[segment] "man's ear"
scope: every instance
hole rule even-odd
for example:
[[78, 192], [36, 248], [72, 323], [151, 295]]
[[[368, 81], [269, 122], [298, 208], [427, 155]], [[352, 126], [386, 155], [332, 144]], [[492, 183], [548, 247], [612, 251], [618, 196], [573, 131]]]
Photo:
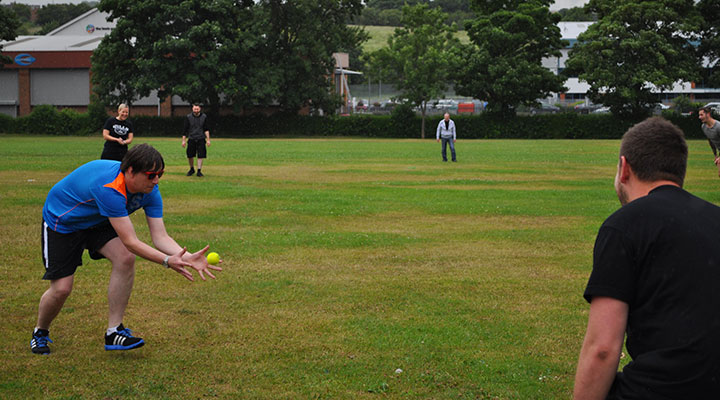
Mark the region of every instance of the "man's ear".
[[627, 183], [627, 182], [630, 178], [630, 177], [633, 173], [629, 163], [627, 161], [625, 157], [626, 156], [620, 156], [619, 175], [619, 181], [622, 183]]

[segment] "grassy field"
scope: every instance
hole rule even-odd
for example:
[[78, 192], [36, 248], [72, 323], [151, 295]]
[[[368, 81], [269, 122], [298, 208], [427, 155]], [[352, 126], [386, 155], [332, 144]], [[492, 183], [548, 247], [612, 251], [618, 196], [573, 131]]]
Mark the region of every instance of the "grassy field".
[[[207, 243], [223, 257], [225, 269], [215, 281], [191, 283], [158, 265], [139, 260], [133, 294], [124, 323], [147, 341], [147, 346], [130, 352], [104, 352], [102, 336], [106, 327], [108, 262], [87, 260], [76, 275], [74, 291], [51, 329], [53, 354], [45, 357], [31, 354], [28, 346], [40, 296], [45, 289], [39, 242], [42, 203], [49, 188], [76, 166], [100, 156], [101, 139], [3, 136], [0, 151], [0, 330], [1, 336], [0, 399], [180, 399], [193, 398], [296, 399], [569, 399], [588, 308], [581, 295], [590, 270], [594, 237], [601, 222], [619, 206], [612, 188], [618, 141], [457, 141], [459, 163], [440, 163], [439, 145], [429, 140], [300, 139], [214, 140], [202, 178], [184, 176], [188, 166], [178, 140], [136, 137], [136, 143], [149, 142], [165, 154], [167, 166], [160, 187], [164, 197], [166, 226], [178, 242], [194, 251]], [[706, 142], [692, 142], [686, 188], [704, 198], [719, 204], [718, 177]], [[149, 238], [142, 211], [132, 216], [140, 237]]]
[[[396, 27], [388, 26], [362, 26], [366, 30], [370, 37], [362, 46], [365, 52], [371, 52], [379, 49], [382, 47], [387, 46], [387, 40], [393, 34]], [[462, 43], [468, 43], [469, 41], [466, 31], [458, 31], [456, 35]]]

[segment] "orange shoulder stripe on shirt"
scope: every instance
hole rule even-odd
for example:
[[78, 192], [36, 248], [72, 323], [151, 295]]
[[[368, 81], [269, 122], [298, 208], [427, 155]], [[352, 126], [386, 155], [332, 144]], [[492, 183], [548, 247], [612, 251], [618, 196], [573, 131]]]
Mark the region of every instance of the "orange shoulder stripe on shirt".
[[125, 182], [125, 177], [124, 175], [121, 171], [116, 178], [115, 179], [115, 180], [103, 186], [106, 187], [111, 188], [116, 190], [119, 192], [127, 199], [126, 187]]

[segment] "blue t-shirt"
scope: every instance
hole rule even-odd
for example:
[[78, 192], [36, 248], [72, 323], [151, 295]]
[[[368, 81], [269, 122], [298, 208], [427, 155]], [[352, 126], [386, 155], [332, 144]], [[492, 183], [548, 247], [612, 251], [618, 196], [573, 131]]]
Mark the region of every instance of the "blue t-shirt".
[[70, 233], [89, 228], [107, 221], [108, 217], [122, 217], [127, 216], [138, 209], [143, 208], [147, 216], [153, 218], [161, 218], [163, 214], [163, 207], [162, 200], [157, 184], [149, 194], [127, 192], [125, 184], [125, 176], [120, 170], [121, 162], [109, 160], [96, 160], [82, 165], [52, 187], [48, 195], [43, 210], [43, 219], [52, 230], [61, 233]]

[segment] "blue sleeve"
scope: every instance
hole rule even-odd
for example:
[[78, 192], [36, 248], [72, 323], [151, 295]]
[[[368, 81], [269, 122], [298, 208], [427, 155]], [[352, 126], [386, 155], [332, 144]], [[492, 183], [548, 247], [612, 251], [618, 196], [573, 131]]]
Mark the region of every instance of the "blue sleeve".
[[100, 215], [111, 218], [128, 216], [128, 212], [126, 208], [127, 200], [123, 194], [114, 189], [104, 186], [100, 186], [91, 191], [96, 202]]
[[146, 201], [143, 206], [146, 216], [153, 218], [163, 218], [163, 204], [161, 195], [157, 186], [156, 185], [152, 192], [146, 196]]

